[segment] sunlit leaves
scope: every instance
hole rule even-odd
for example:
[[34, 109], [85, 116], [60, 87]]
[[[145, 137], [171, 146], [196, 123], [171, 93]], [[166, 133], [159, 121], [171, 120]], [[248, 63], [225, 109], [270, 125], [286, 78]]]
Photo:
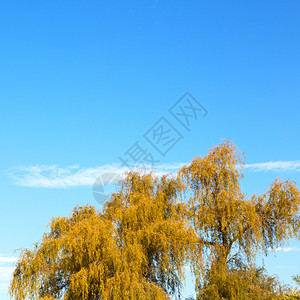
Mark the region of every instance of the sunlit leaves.
[[30, 299], [105, 300], [122, 299], [126, 300], [149, 299], [166, 300], [180, 295], [184, 277], [185, 264], [190, 263], [195, 275], [196, 288], [199, 299], [270, 299], [280, 292], [276, 279], [267, 276], [253, 265], [258, 251], [267, 252], [285, 243], [291, 238], [299, 238], [300, 221], [299, 217], [300, 195], [295, 182], [276, 179], [264, 195], [254, 195], [249, 198], [241, 191], [240, 181], [243, 177], [244, 155], [238, 151], [233, 143], [226, 142], [211, 148], [206, 157], [197, 157], [179, 171], [177, 176], [163, 176], [159, 178], [152, 174], [128, 173], [119, 191], [112, 194], [101, 212], [90, 206], [75, 207], [70, 217], [53, 218], [49, 225], [49, 231], [33, 249], [22, 249], [11, 284], [10, 293], [17, 300]]
[[185, 219], [184, 206], [177, 198], [181, 188], [177, 180], [164, 177], [158, 179], [151, 175], [143, 175], [136, 173], [129, 173], [118, 193], [112, 194], [111, 198], [106, 204], [103, 213], [98, 212], [91, 206], [74, 208], [71, 217], [53, 218], [49, 226], [51, 232], [44, 234], [41, 242], [35, 245], [33, 250], [25, 250], [21, 253], [11, 285], [11, 295], [20, 300], [28, 296], [35, 299], [57, 299], [61, 297], [74, 300], [109, 299], [168, 299], [170, 295], [176, 295], [180, 293], [184, 271], [184, 264], [188, 259], [188, 243], [191, 239], [193, 232]]
[[[226, 141], [218, 146], [212, 148], [205, 157], [195, 157], [189, 165], [183, 167], [179, 172], [179, 178], [185, 185], [185, 195], [188, 201], [189, 219], [197, 236], [198, 249], [193, 252], [194, 256], [192, 261], [194, 272], [197, 278], [197, 284], [199, 295], [204, 286], [217, 292], [213, 287], [213, 284], [220, 285], [219, 281], [231, 281], [232, 271], [229, 273], [229, 265], [236, 265], [236, 271], [241, 263], [252, 263], [258, 250], [263, 250], [266, 254], [269, 249], [274, 248], [287, 242], [289, 238], [299, 237], [300, 221], [299, 217], [300, 199], [299, 192], [294, 182], [288, 181], [275, 180], [270, 187], [268, 192], [260, 196], [254, 195], [249, 199], [242, 193], [239, 181], [244, 176], [242, 172], [245, 160], [243, 154], [238, 152], [234, 144]], [[217, 277], [209, 276], [209, 282], [205, 282], [208, 273], [214, 271]], [[213, 294], [210, 299], [218, 299]]]

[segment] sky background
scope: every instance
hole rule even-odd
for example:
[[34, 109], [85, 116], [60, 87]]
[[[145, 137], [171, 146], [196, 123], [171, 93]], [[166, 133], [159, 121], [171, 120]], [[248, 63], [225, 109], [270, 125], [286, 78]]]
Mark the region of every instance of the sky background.
[[[0, 204], [0, 299], [7, 299], [7, 288], [15, 257], [14, 249], [30, 247], [41, 238], [51, 217], [69, 215], [72, 208], [77, 205], [92, 204], [101, 210], [101, 206], [93, 197], [92, 184], [104, 172], [114, 170], [126, 152], [137, 142], [160, 162], [161, 169], [187, 162], [197, 155], [204, 155], [212, 145], [217, 145], [224, 139], [233, 140], [241, 151], [246, 152], [248, 165], [242, 184], [246, 194], [263, 193], [275, 177], [300, 181], [299, 103], [300, 89], [300, 5], [299, 0], [279, 1], [105, 1], [12, 1], [0, 2], [0, 136], [1, 142], [0, 187], [1, 191]], [[293, 274], [300, 274], [300, 243], [292, 241], [289, 245], [264, 259], [268, 271], [288, 283]], [[144, 135], [162, 116], [184, 137], [163, 156], [145, 140]], [[206, 117], [199, 110], [197, 119], [191, 120], [189, 132], [167, 111], [188, 91], [208, 111]], [[185, 294], [191, 294], [193, 289], [189, 277]]]

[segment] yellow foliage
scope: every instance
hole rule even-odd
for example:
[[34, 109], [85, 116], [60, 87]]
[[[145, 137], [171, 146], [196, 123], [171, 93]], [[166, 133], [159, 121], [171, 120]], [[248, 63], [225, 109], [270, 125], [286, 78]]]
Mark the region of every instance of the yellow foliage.
[[48, 299], [49, 295], [54, 298], [60, 298], [76, 300], [107, 299], [169, 299], [168, 293], [173, 294], [180, 291], [182, 283], [185, 262], [188, 256], [188, 249], [187, 245], [192, 233], [189, 229], [185, 220], [183, 210], [183, 205], [177, 201], [179, 186], [175, 179], [169, 179], [165, 176], [160, 179], [156, 179], [151, 175], [143, 175], [136, 173], [129, 173], [120, 192], [112, 195], [111, 199], [107, 202], [103, 213], [97, 212], [92, 206], [76, 207], [70, 217], [53, 218], [50, 224], [50, 232], [45, 234], [41, 242], [35, 245], [33, 250], [26, 249], [22, 251], [12, 280], [10, 294], [18, 300], [24, 299], [28, 296], [35, 299]]
[[50, 230], [34, 248], [22, 250], [10, 286], [10, 294], [17, 300], [22, 300], [28, 297], [32, 299], [110, 300], [117, 299], [131, 300], [140, 299], [151, 299], [164, 300], [180, 294], [184, 277], [184, 263], [191, 263], [196, 279], [196, 287], [199, 299], [205, 293], [211, 297], [202, 299], [238, 299], [246, 294], [245, 299], [255, 299], [256, 295], [273, 295], [270, 291], [275, 285], [266, 277], [260, 277], [258, 285], [255, 275], [250, 281], [244, 267], [253, 263], [257, 251], [273, 249], [286, 243], [289, 238], [299, 238], [300, 218], [299, 219], [300, 197], [295, 182], [276, 179], [266, 193], [248, 198], [241, 190], [239, 181], [243, 177], [244, 155], [238, 152], [234, 144], [229, 141], [212, 148], [205, 157], [197, 157], [180, 170], [177, 177], [167, 176], [157, 177], [152, 174], [128, 173], [119, 192], [112, 194], [101, 213], [91, 206], [75, 207], [70, 217], [53, 218], [49, 224]]
[[300, 218], [299, 219], [300, 196], [295, 182], [276, 179], [271, 185], [268, 192], [260, 196], [254, 195], [249, 199], [241, 191], [239, 181], [243, 176], [242, 172], [245, 164], [244, 154], [238, 152], [234, 144], [227, 141], [217, 146], [212, 148], [205, 157], [195, 157], [189, 165], [183, 167], [179, 172], [179, 178], [185, 188], [185, 196], [188, 203], [189, 219], [197, 236], [197, 247], [193, 251], [193, 267], [197, 280], [197, 288], [200, 293], [203, 288], [207, 270], [216, 269], [219, 275], [223, 272], [227, 277], [229, 266], [237, 269], [241, 264], [252, 263], [258, 250], [262, 250], [266, 253], [270, 249], [283, 245], [290, 238], [294, 237], [299, 238]]

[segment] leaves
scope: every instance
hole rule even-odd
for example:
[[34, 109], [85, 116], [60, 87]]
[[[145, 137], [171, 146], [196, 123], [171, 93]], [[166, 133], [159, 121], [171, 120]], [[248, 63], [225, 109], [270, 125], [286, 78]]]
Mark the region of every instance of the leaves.
[[[207, 273], [213, 271], [221, 277], [216, 281], [218, 286], [228, 275], [230, 264], [238, 265], [242, 262], [252, 264], [258, 251], [263, 250], [266, 254], [269, 248], [273, 249], [287, 242], [289, 238], [299, 237], [299, 215], [300, 201], [299, 192], [294, 181], [282, 181], [277, 179], [272, 183], [268, 192], [260, 196], [254, 195], [249, 199], [242, 193], [239, 182], [243, 177], [244, 155], [238, 151], [233, 143], [226, 141], [224, 143], [212, 148], [205, 157], [195, 157], [189, 165], [183, 167], [179, 172], [179, 178], [185, 186], [185, 197], [188, 203], [189, 219], [197, 236], [199, 247], [193, 253], [193, 268], [198, 284], [198, 292], [201, 293]], [[210, 285], [209, 288], [217, 292], [217, 288]], [[210, 299], [217, 299], [215, 294]]]
[[291, 238], [299, 238], [300, 218], [299, 219], [300, 195], [295, 182], [276, 179], [266, 193], [248, 198], [240, 189], [240, 181], [243, 177], [244, 154], [239, 152], [233, 143], [226, 141], [222, 144], [211, 148], [205, 157], [197, 157], [179, 171], [177, 176], [163, 176], [159, 178], [152, 174], [128, 173], [119, 191], [111, 195], [102, 212], [96, 211], [93, 206], [75, 207], [69, 217], [53, 218], [49, 225], [49, 231], [33, 249], [22, 249], [11, 283], [10, 294], [17, 300], [22, 300], [28, 297], [32, 299], [70, 299], [74, 300], [149, 299], [165, 300], [171, 297], [180, 297], [184, 278], [184, 265], [190, 263], [196, 278], [196, 288], [199, 299], [269, 299], [281, 293], [278, 283], [275, 278], [269, 277], [253, 264], [258, 251], [267, 251], [285, 243]]
[[110, 200], [106, 204], [103, 213], [97, 212], [92, 206], [78, 207], [74, 208], [71, 216], [67, 218], [53, 218], [49, 226], [51, 231], [44, 235], [42, 241], [35, 246], [34, 250], [25, 250], [21, 253], [11, 285], [11, 295], [18, 300], [24, 299], [28, 296], [36, 299], [48, 297], [70, 299], [168, 299], [170, 295], [179, 295], [182, 284], [184, 268], [184, 262], [188, 260], [188, 242], [193, 232], [188, 228], [184, 215], [184, 206], [177, 201], [179, 186], [175, 179], [169, 179], [165, 176], [158, 180], [151, 175], [142, 175], [138, 173], [129, 173], [119, 192], [112, 195]]

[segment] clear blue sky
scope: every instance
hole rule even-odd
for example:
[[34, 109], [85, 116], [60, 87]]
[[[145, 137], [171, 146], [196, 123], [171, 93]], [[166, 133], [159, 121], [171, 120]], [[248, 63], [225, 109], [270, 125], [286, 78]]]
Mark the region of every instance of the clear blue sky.
[[[119, 158], [135, 141], [145, 141], [143, 135], [162, 116], [171, 121], [183, 137], [160, 161], [164, 164], [187, 162], [194, 156], [205, 154], [211, 145], [220, 143], [222, 138], [234, 140], [238, 147], [247, 154], [247, 162], [251, 164], [282, 161], [279, 168], [260, 167], [259, 171], [247, 170], [243, 182], [246, 193], [262, 192], [274, 177], [291, 178], [300, 182], [299, 154], [300, 66], [300, 1], [134, 1], [56, 1], [2, 1], [0, 5], [0, 128], [1, 150], [0, 180], [1, 196], [0, 225], [1, 235], [0, 258], [0, 298], [5, 300], [8, 274], [14, 249], [30, 246], [40, 239], [51, 216], [67, 215], [76, 204], [98, 204], [93, 198], [91, 185], [78, 183], [64, 188], [21, 185], [20, 179], [34, 180], [36, 175], [28, 171], [33, 166], [57, 166], [51, 178], [59, 181], [66, 172], [79, 172], [119, 162]], [[208, 114], [194, 122], [189, 133], [167, 111], [187, 90], [207, 109]], [[265, 260], [270, 273], [277, 273], [282, 280], [289, 281], [292, 274], [300, 273], [299, 243], [292, 242], [290, 247]], [[22, 165], [27, 167], [16, 180], [9, 175], [12, 171], [19, 172]], [[69, 166], [77, 166], [70, 171]]]

